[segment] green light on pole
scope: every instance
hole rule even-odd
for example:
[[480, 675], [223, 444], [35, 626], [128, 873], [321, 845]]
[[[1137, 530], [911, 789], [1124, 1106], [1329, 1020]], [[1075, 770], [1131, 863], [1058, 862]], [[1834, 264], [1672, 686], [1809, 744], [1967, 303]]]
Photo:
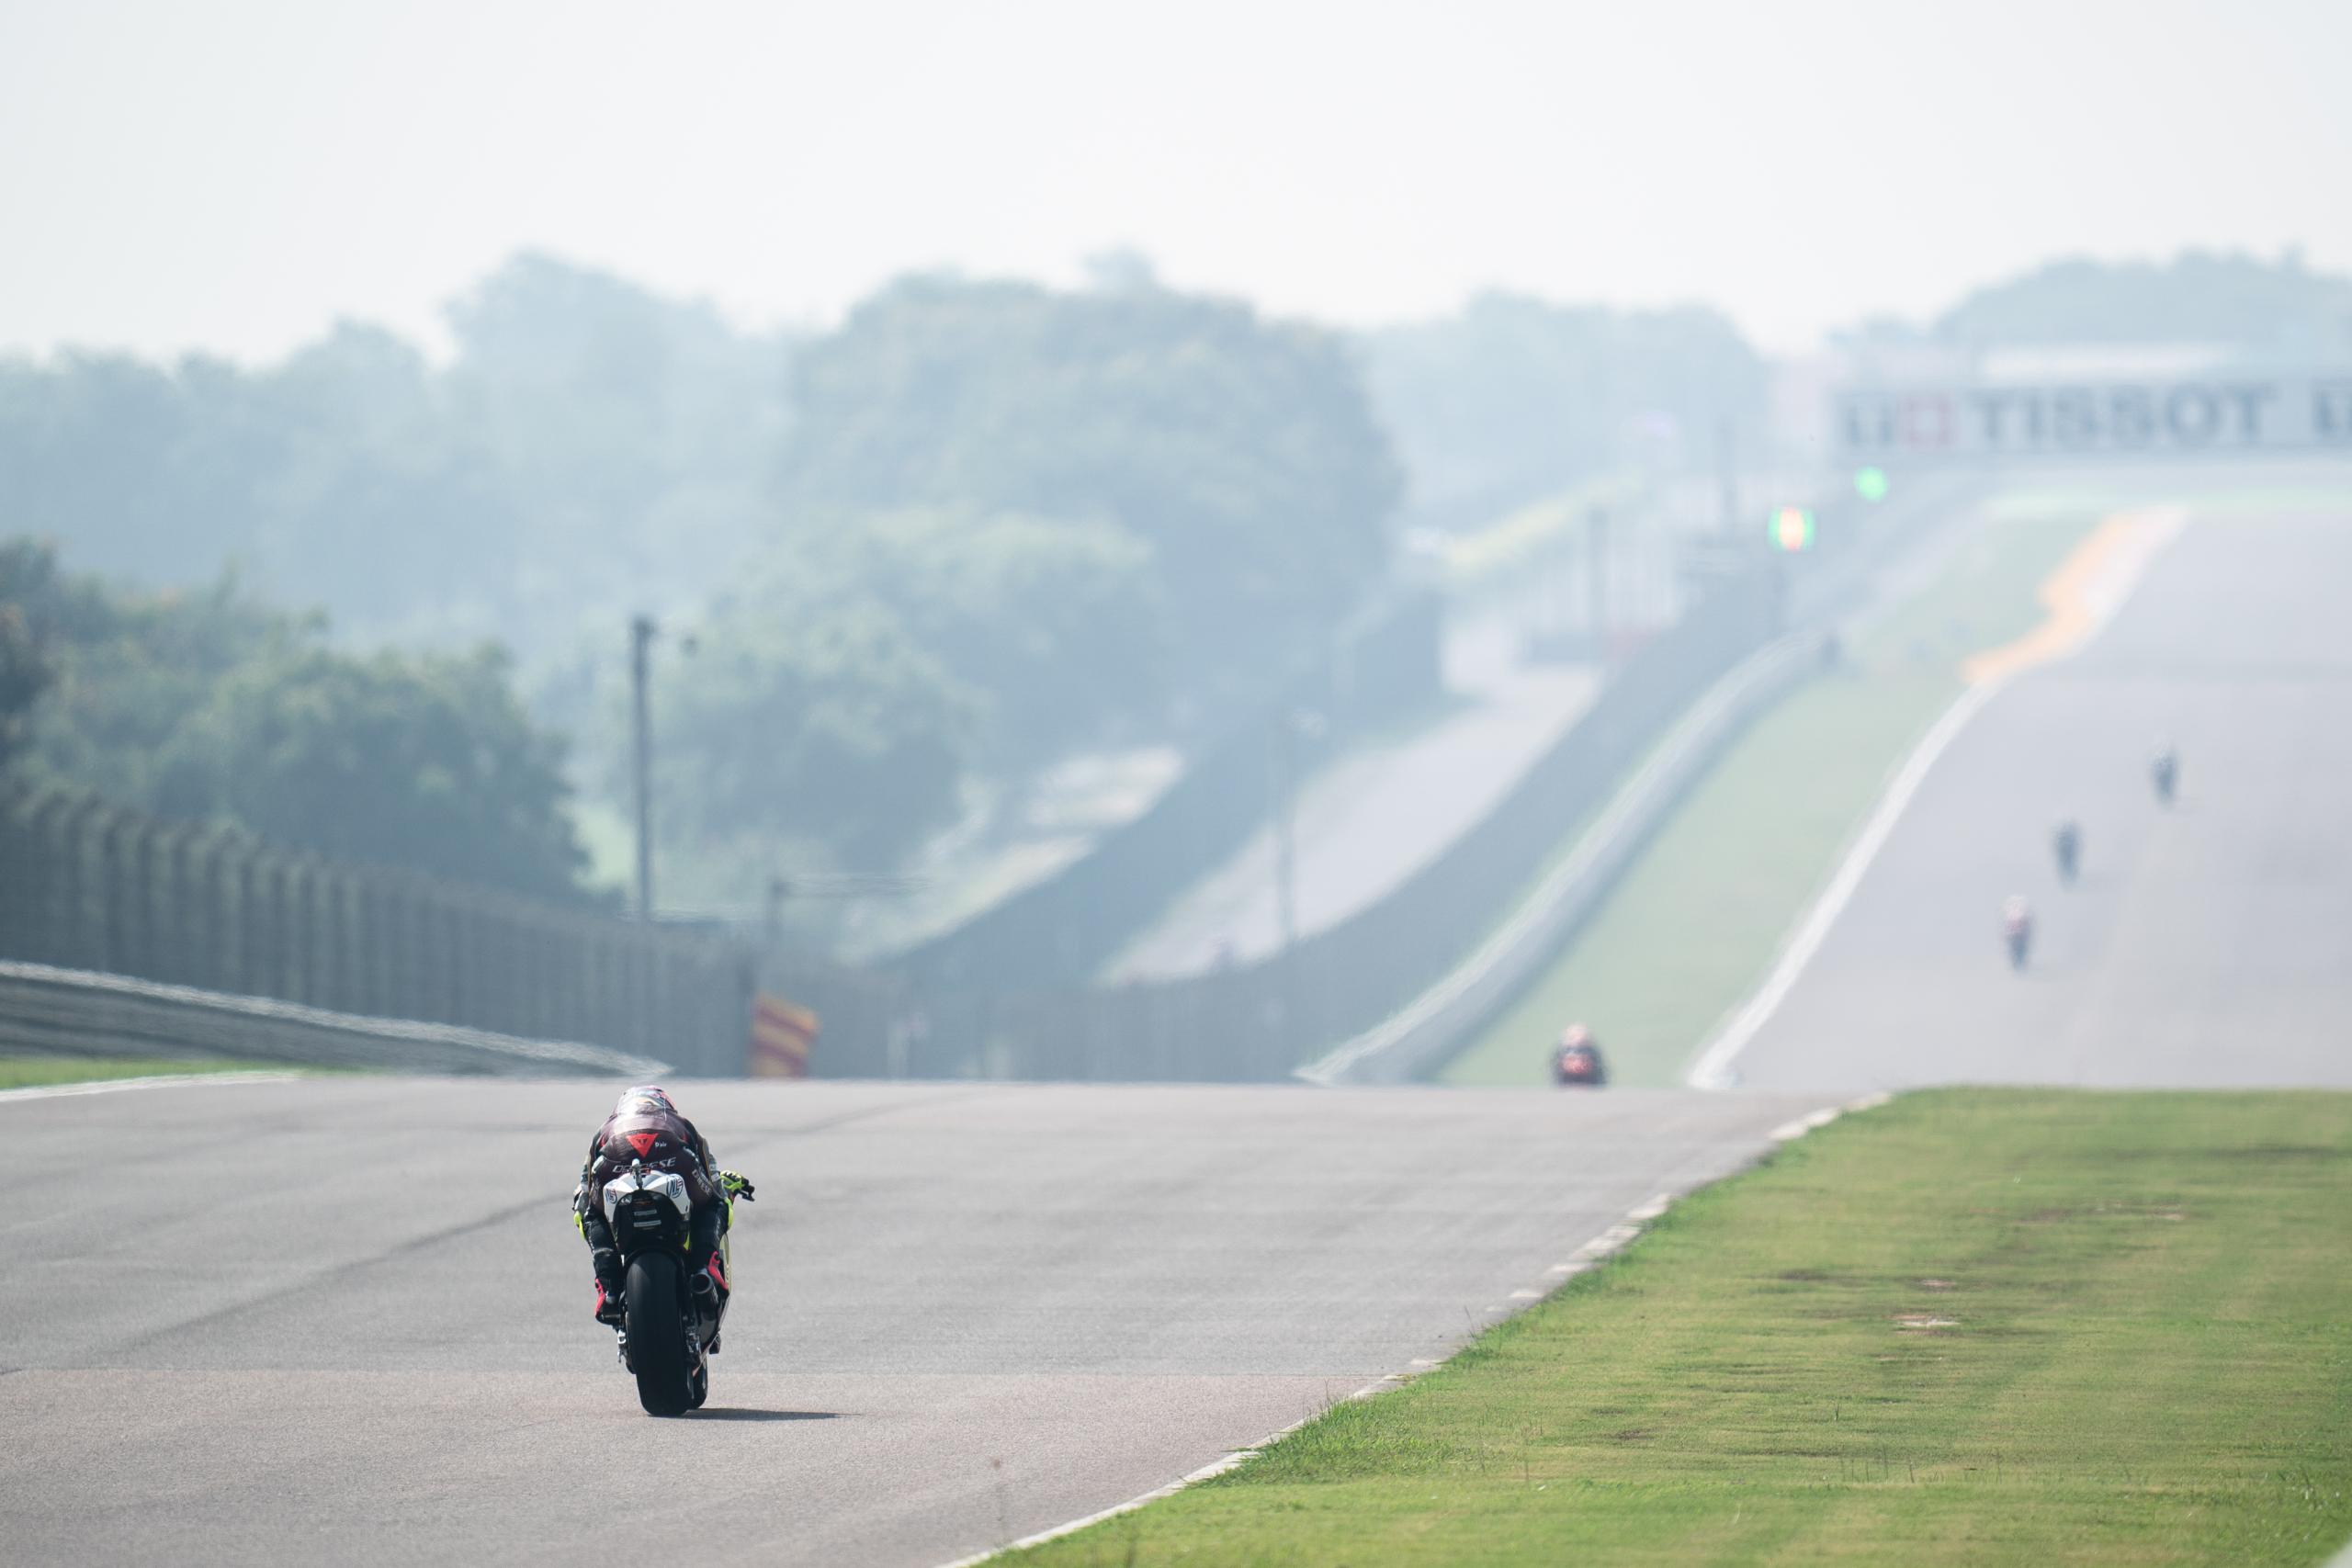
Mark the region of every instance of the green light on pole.
[[1883, 469], [1874, 466], [1861, 468], [1854, 476], [1854, 485], [1859, 495], [1867, 502], [1877, 502], [1885, 497], [1890, 488], [1888, 476]]
[[1793, 506], [1783, 506], [1772, 514], [1769, 536], [1776, 547], [1786, 552], [1800, 552], [1809, 549], [1814, 543], [1815, 529], [1814, 514], [1809, 510]]

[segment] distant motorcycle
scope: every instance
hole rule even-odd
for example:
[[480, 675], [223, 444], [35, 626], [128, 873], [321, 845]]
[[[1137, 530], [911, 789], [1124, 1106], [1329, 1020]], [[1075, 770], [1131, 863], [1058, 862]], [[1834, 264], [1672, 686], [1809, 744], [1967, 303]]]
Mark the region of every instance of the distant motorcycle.
[[1598, 1047], [1584, 1026], [1577, 1025], [1565, 1032], [1554, 1054], [1552, 1066], [1555, 1082], [1562, 1087], [1600, 1088], [1607, 1084], [1606, 1067]]
[[2024, 969], [2029, 957], [2032, 936], [2032, 918], [2023, 897], [2013, 897], [2004, 905], [2003, 926], [2005, 941], [2012, 971]]
[[2170, 807], [2176, 798], [2178, 769], [2178, 759], [2176, 751], [2168, 746], [2159, 750], [2151, 761], [2151, 777], [2155, 795], [2160, 805]]
[[2078, 874], [2080, 852], [2080, 832], [2076, 824], [2070, 820], [2060, 823], [2052, 834], [2052, 849], [2059, 877], [2062, 883], [2071, 886], [2075, 881]]

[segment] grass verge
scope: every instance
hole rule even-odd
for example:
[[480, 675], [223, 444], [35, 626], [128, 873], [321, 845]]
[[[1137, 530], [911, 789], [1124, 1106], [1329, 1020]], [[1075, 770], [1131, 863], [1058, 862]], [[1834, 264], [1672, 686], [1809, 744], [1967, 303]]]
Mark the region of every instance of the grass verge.
[[1671, 1085], [1708, 1032], [1757, 985], [1787, 932], [1912, 744], [1961, 691], [1960, 661], [2025, 633], [2041, 618], [2036, 590], [2099, 521], [2097, 509], [2038, 505], [1992, 509], [1932, 581], [1848, 649], [1842, 666], [1792, 693], [1738, 738], [1634, 863], [1595, 916], [1561, 956], [1437, 1075], [1449, 1083], [1543, 1084], [1548, 1046], [1569, 1021], [1588, 1021], [1606, 1046], [1613, 1077], [1628, 1085]]
[[280, 1064], [214, 1059], [126, 1059], [32, 1055], [0, 1055], [0, 1089], [144, 1077], [258, 1070], [289, 1070]]
[[2352, 1348], [2342, 1287], [2352, 1256], [2352, 1094], [2188, 1094], [1977, 1089], [1923, 1092], [1840, 1122], [1678, 1206], [1625, 1252], [1397, 1392], [1335, 1408], [1235, 1471], [1137, 1511], [1003, 1561], [1057, 1568], [1122, 1564], [1697, 1563], [2318, 1563], [2352, 1534]]

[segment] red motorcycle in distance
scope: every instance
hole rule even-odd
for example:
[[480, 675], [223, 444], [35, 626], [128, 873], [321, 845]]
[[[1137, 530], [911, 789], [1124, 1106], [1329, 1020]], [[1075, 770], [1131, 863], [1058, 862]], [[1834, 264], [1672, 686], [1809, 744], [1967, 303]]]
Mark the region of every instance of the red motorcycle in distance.
[[2023, 970], [2029, 957], [2032, 933], [2032, 917], [2023, 897], [2012, 897], [2004, 904], [2003, 916], [2004, 939], [2012, 970]]
[[1597, 1045], [1586, 1030], [1578, 1026], [1565, 1032], [1553, 1055], [1552, 1066], [1555, 1082], [1562, 1087], [1600, 1088], [1607, 1084], [1606, 1067]]

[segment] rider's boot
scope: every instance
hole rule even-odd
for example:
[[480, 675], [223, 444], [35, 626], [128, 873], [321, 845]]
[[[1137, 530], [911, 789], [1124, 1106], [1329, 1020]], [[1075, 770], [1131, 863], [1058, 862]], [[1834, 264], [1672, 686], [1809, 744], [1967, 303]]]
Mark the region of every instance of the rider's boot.
[[622, 1275], [618, 1255], [610, 1248], [596, 1248], [593, 1254], [592, 1260], [596, 1287], [594, 1315], [598, 1322], [618, 1328], [623, 1321], [622, 1294]]

